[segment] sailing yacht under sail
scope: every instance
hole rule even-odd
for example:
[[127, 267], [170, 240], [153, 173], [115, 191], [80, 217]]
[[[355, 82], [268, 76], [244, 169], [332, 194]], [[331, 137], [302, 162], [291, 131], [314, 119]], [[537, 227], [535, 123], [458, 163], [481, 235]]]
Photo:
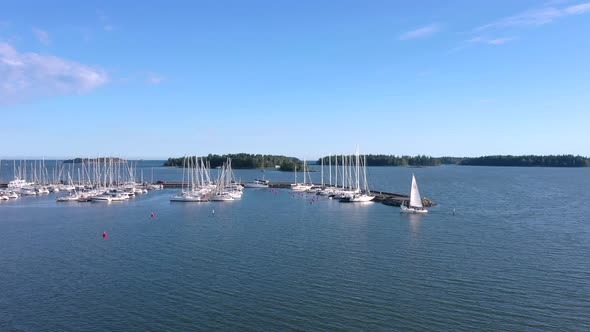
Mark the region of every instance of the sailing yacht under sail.
[[408, 206], [404, 206], [405, 201], [400, 206], [400, 213], [426, 213], [429, 211], [424, 208], [416, 180], [415, 176], [412, 173], [412, 182], [409, 201]]

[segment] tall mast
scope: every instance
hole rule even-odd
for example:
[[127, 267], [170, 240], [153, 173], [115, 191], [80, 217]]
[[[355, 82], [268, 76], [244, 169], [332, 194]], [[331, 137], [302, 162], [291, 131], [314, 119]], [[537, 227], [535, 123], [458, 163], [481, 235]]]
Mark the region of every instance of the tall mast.
[[324, 185], [324, 159], [322, 156], [321, 161], [321, 186], [323, 189]]
[[357, 144], [356, 155], [356, 188], [360, 193], [360, 158], [359, 151], [359, 147]]
[[339, 156], [335, 155], [335, 183], [334, 187], [338, 188], [338, 157]]
[[366, 155], [364, 157], [363, 169], [364, 173], [364, 180], [365, 190], [367, 194], [369, 193], [369, 189], [367, 180], [366, 169], [367, 168]]
[[331, 158], [331, 154], [329, 154], [329, 184], [331, 188], [332, 185], [332, 171]]

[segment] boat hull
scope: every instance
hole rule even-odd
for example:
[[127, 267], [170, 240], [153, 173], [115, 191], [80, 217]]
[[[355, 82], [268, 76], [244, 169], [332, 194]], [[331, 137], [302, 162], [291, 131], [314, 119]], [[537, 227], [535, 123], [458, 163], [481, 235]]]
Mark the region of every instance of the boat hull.
[[243, 184], [244, 188], [268, 188], [269, 186], [268, 184], [250, 183], [245, 183]]
[[424, 214], [428, 213], [428, 210], [424, 208], [419, 208], [407, 207], [402, 205], [401, 207], [400, 205], [400, 213], [415, 214]]
[[173, 197], [169, 200], [172, 202], [203, 202], [207, 201], [207, 199], [200, 197]]
[[234, 197], [233, 197], [228, 194], [221, 194], [219, 195], [214, 195], [209, 199], [212, 201], [233, 201], [235, 200]]
[[355, 196], [348, 199], [348, 202], [354, 203], [355, 202], [367, 202], [371, 201], [376, 197], [374, 196], [361, 195], [359, 196]]

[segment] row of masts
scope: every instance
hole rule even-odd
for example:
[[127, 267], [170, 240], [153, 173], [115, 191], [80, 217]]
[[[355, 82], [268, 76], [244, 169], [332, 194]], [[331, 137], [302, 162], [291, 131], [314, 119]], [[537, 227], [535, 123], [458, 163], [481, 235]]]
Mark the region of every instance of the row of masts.
[[210, 166], [209, 161], [204, 161], [203, 158], [191, 157], [183, 157], [182, 190], [171, 198], [170, 200], [174, 202], [191, 202], [214, 201], [231, 201], [242, 198], [242, 186], [236, 183], [231, 164], [231, 158], [227, 158], [226, 162], [220, 168], [215, 180], [210, 173]]
[[[45, 160], [40, 160], [26, 161], [28, 160], [13, 161], [13, 176], [14, 180], [22, 180], [28, 183], [46, 186], [65, 183], [71, 179], [77, 179], [78, 184], [101, 186], [110, 186], [116, 183], [127, 182], [135, 182], [138, 180], [137, 169], [137, 163], [129, 162], [114, 158], [96, 158], [102, 160], [99, 162], [86, 162], [82, 161], [79, 165], [72, 163], [61, 163], [56, 160], [54, 167], [50, 167]], [[140, 182], [143, 182], [143, 169], [139, 177]]]
[[[137, 183], [137, 162], [134, 164], [118, 158], [98, 158], [91, 162], [82, 161], [80, 165], [71, 163], [69, 164], [56, 162], [55, 166], [50, 173], [44, 160], [28, 161], [13, 161], [13, 169], [14, 179], [8, 183], [7, 189], [2, 192], [0, 199], [47, 194], [54, 192], [66, 191], [70, 195], [57, 197], [57, 201], [71, 201], [75, 200], [86, 201], [94, 197], [109, 193], [122, 192], [126, 198], [146, 192], [150, 189], [159, 189], [160, 186], [154, 186], [143, 181], [143, 169], [141, 173], [141, 183]], [[111, 201], [110, 194], [105, 196], [105, 201]]]
[[[361, 157], [358, 146], [354, 156], [348, 156], [344, 155], [338, 156], [334, 156], [334, 167], [332, 165], [332, 155], [330, 154], [328, 158], [328, 185], [324, 180], [324, 158], [321, 159], [321, 183], [319, 187], [311, 183], [306, 183], [306, 162], [303, 163], [304, 169], [304, 179], [303, 183], [297, 183], [297, 171], [295, 168], [295, 183], [291, 185], [291, 190], [298, 191], [315, 192], [320, 195], [336, 198], [343, 202], [359, 202], [372, 201], [375, 197], [370, 193], [367, 177], [367, 170], [366, 156]], [[332, 182], [332, 171], [334, 169], [334, 185]]]

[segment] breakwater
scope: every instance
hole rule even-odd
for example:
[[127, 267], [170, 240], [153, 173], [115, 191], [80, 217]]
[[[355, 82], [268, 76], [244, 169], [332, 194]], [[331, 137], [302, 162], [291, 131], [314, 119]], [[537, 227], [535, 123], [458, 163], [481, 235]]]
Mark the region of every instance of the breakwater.
[[[381, 191], [374, 191], [370, 191], [375, 197], [373, 201], [382, 203], [386, 205], [395, 206], [399, 206], [405, 201], [409, 200], [409, 196], [404, 194]], [[169, 182], [159, 181], [154, 184], [161, 184], [164, 189], [173, 189], [182, 188], [183, 185], [182, 182]], [[291, 189], [291, 182], [270, 182], [269, 185], [270, 188], [285, 189]], [[435, 206], [439, 204], [426, 197], [423, 197], [422, 200], [425, 207], [430, 207]], [[7, 183], [0, 183], [0, 188], [7, 188]], [[328, 184], [326, 187], [330, 187]]]
[[[409, 200], [409, 196], [404, 194], [399, 193], [395, 193], [380, 191], [376, 191], [372, 190], [371, 193], [376, 196], [373, 201], [382, 203], [386, 205], [395, 206], [400, 206], [402, 202]], [[286, 189], [291, 189], [291, 182], [269, 182], [269, 188]], [[158, 184], [162, 184], [164, 189], [169, 189], [182, 188], [183, 185], [182, 182], [166, 182], [158, 181]], [[422, 200], [425, 207], [430, 207], [435, 206], [439, 204], [429, 199], [430, 198], [423, 197]], [[330, 187], [329, 185], [325, 185], [326, 187]]]

